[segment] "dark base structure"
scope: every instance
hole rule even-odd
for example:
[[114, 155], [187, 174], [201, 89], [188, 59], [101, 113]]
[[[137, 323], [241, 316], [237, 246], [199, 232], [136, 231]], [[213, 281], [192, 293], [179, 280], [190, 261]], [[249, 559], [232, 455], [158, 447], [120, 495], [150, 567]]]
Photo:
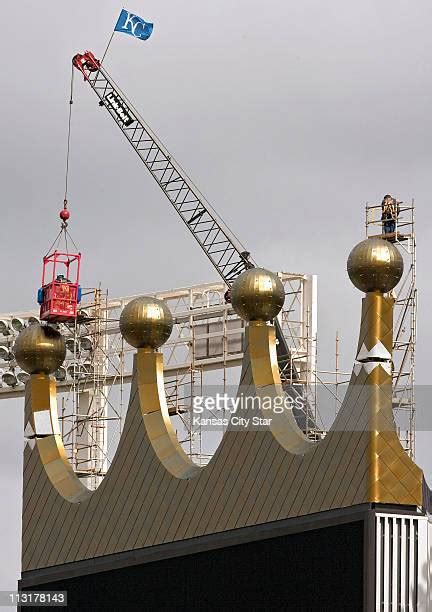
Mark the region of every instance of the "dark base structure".
[[[403, 515], [400, 507], [396, 509], [366, 504], [360, 506], [264, 524], [118, 554], [23, 573], [20, 588], [24, 590], [67, 590], [68, 610], [103, 609], [231, 609], [265, 609], [362, 611], [375, 609], [376, 579], [384, 562], [377, 555], [377, 529], [383, 516], [399, 525], [416, 517], [414, 509], [406, 508]], [[395, 592], [399, 601], [403, 600], [402, 585], [407, 584], [399, 566], [398, 583], [388, 592]], [[397, 562], [401, 533], [397, 532], [391, 549]], [[417, 609], [418, 594], [414, 593], [412, 604]]]

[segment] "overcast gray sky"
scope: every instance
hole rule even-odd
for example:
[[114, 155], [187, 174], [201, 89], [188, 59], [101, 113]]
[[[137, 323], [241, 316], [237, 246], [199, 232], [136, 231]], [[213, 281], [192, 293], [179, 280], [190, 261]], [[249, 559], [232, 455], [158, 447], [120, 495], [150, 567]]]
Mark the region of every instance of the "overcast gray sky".
[[[341, 332], [343, 367], [351, 367], [358, 328], [361, 294], [351, 286], [345, 271], [347, 253], [364, 235], [364, 202], [380, 202], [386, 192], [406, 201], [417, 198], [418, 284], [420, 294], [417, 382], [428, 383], [432, 332], [430, 270], [432, 243], [431, 180], [432, 18], [430, 1], [371, 0], [355, 1], [220, 0], [216, 2], [160, 0], [129, 0], [126, 8], [155, 23], [154, 33], [147, 43], [117, 33], [106, 60], [107, 69], [260, 264], [276, 270], [319, 274], [319, 359], [322, 367], [332, 364], [335, 329]], [[31, 1], [9, 2], [4, 13], [0, 46], [2, 57], [1, 135], [1, 231], [3, 285], [0, 312], [33, 307], [41, 272], [41, 259], [58, 231], [58, 212], [63, 198], [66, 134], [71, 56], [88, 48], [101, 56], [122, 5], [115, 0]], [[112, 297], [153, 289], [165, 289], [216, 279], [215, 273], [139, 161], [81, 78], [75, 78], [70, 186], [71, 233], [83, 253], [83, 285], [108, 287]], [[0, 430], [0, 588], [14, 588], [19, 570], [23, 402], [1, 401], [3, 424]], [[421, 434], [418, 443], [418, 460], [431, 480], [430, 434]]]

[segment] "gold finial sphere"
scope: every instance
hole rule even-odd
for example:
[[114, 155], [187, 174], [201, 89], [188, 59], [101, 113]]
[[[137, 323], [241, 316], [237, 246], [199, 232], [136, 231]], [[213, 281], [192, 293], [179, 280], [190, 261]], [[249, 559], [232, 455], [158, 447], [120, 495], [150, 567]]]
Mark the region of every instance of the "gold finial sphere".
[[231, 299], [232, 305], [236, 313], [243, 319], [249, 321], [269, 321], [276, 317], [282, 308], [284, 303], [285, 297], [284, 287], [278, 276], [272, 272], [261, 268], [251, 268], [242, 273], [235, 281], [232, 286], [231, 293]]
[[121, 314], [120, 319], [120, 330], [123, 337], [128, 343], [136, 348], [149, 348], [156, 349], [164, 344], [168, 339], [172, 331], [173, 325], [173, 321], [171, 313], [168, 307], [164, 301], [152, 297], [142, 296], [132, 300], [126, 305]]
[[356, 287], [365, 293], [375, 291], [386, 293], [390, 291], [397, 285], [401, 278], [403, 273], [403, 259], [399, 251], [393, 244], [388, 241], [378, 237], [372, 237], [361, 242], [353, 248], [348, 258], [347, 267], [349, 278]]
[[21, 331], [14, 344], [14, 352], [17, 363], [24, 371], [30, 374], [43, 373], [49, 375], [56, 371], [62, 364], [66, 355], [66, 347], [64, 338], [57, 330], [48, 325], [42, 325], [39, 323], [34, 323]]

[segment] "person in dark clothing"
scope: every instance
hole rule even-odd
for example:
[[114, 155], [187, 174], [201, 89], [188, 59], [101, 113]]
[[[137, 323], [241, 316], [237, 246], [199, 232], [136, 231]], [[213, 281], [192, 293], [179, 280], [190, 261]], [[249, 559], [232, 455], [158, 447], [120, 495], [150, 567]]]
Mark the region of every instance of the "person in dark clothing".
[[383, 233], [388, 234], [395, 233], [396, 229], [396, 223], [399, 213], [399, 205], [395, 198], [390, 195], [385, 195], [382, 202], [382, 212], [381, 219], [383, 223]]

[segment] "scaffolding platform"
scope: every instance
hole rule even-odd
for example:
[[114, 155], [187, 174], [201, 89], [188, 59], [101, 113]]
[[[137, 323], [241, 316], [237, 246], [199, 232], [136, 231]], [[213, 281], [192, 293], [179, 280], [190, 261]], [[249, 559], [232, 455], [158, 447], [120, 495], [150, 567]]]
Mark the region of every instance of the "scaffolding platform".
[[412, 238], [413, 237], [409, 234], [404, 234], [397, 232], [398, 233], [394, 232], [390, 233], [374, 234], [368, 235], [368, 238], [379, 238], [387, 240], [393, 243], [398, 242], [403, 242], [408, 240]]

